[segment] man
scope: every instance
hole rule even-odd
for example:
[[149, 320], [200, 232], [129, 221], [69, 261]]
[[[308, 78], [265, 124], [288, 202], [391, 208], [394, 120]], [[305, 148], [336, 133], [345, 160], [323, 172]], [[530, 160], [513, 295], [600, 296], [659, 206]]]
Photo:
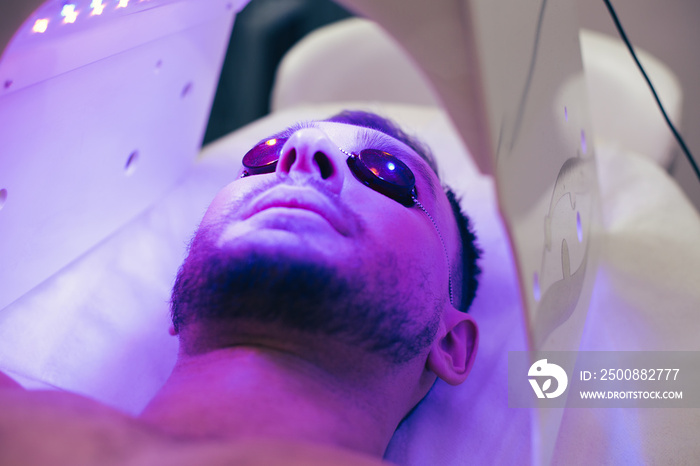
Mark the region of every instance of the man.
[[328, 120], [299, 124], [259, 143], [244, 158], [239, 178], [220, 191], [205, 214], [176, 280], [172, 296], [173, 334], [179, 334], [180, 346], [177, 365], [163, 387], [137, 420], [65, 393], [31, 393], [8, 389], [0, 392], [0, 463], [5, 464], [192, 464], [378, 464], [399, 422], [422, 400], [438, 377], [453, 385], [465, 381], [474, 359], [478, 338], [477, 327], [466, 311], [475, 293], [478, 254], [471, 231], [452, 194], [443, 192], [428, 151], [388, 121], [369, 113], [344, 112]]

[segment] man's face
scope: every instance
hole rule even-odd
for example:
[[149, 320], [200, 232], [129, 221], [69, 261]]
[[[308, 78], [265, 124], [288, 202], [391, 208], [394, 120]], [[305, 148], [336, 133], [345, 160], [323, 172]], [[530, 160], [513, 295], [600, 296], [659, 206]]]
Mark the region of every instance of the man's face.
[[388, 356], [396, 362], [411, 359], [427, 348], [433, 339], [443, 308], [450, 305], [447, 258], [438, 232], [427, 214], [417, 206], [408, 207], [368, 187], [354, 176], [347, 164], [348, 154], [371, 148], [386, 151], [403, 161], [415, 175], [417, 198], [437, 224], [448, 251], [450, 264], [459, 257], [458, 235], [450, 207], [437, 178], [425, 161], [405, 144], [378, 131], [342, 123], [315, 122], [291, 134], [282, 149], [275, 172], [239, 178], [224, 188], [215, 198], [204, 217], [176, 285], [172, 301], [184, 303], [173, 313], [183, 332], [192, 322], [198, 324], [197, 338], [209, 338], [215, 334], [219, 345], [223, 337], [213, 329], [226, 329], [225, 344], [288, 338], [304, 341], [327, 337]]

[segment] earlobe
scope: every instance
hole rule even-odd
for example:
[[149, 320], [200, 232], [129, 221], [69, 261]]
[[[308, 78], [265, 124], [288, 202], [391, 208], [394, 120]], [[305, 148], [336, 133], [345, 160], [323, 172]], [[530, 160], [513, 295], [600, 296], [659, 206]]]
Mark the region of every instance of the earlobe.
[[458, 385], [466, 380], [474, 361], [477, 351], [479, 337], [477, 323], [467, 314], [456, 310], [445, 319], [445, 334], [434, 342], [427, 360], [427, 368], [443, 380], [452, 385]]

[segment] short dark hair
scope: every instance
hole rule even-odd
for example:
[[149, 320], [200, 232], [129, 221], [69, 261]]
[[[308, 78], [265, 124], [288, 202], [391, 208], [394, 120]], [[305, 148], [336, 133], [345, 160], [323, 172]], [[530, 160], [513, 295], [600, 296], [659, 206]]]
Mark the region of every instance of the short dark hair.
[[[461, 210], [460, 201], [449, 187], [442, 184], [443, 188], [451, 207], [458, 229], [461, 241], [461, 260], [462, 266], [460, 271], [461, 279], [461, 299], [459, 303], [454, 303], [455, 307], [466, 312], [469, 308], [475, 296], [478, 285], [478, 277], [481, 271], [477, 263], [482, 252], [476, 244], [476, 236], [473, 231], [470, 218]], [[367, 128], [379, 131], [400, 141], [408, 146], [426, 161], [440, 180], [436, 161], [430, 149], [416, 137], [409, 135], [391, 120], [370, 112], [345, 110], [323, 121], [343, 123]]]

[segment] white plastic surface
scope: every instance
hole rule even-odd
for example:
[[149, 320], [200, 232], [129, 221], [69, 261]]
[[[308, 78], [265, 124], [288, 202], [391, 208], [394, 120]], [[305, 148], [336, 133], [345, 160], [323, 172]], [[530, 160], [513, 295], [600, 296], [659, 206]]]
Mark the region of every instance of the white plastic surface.
[[53, 17], [45, 33], [31, 33], [35, 19], [48, 12], [60, 17], [61, 7], [55, 1], [47, 2], [20, 30], [0, 60], [0, 83], [10, 83], [0, 86], [0, 190], [4, 190], [5, 201], [0, 212], [0, 310], [100, 242], [154, 202], [186, 173], [199, 150], [234, 16], [234, 3], [223, 0], [173, 0], [135, 4], [133, 9], [106, 11], [99, 17], [79, 16], [74, 24], [65, 24]]

